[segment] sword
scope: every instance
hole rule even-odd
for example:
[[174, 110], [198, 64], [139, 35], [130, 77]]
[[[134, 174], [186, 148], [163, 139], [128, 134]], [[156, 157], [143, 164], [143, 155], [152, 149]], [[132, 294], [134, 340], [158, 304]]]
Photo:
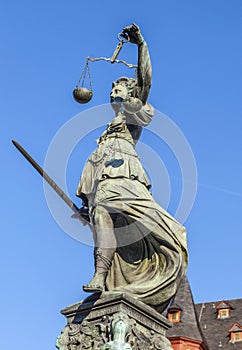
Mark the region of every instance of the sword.
[[17, 141], [11, 140], [14, 145], [19, 151], [29, 162], [37, 171], [47, 182], [61, 198], [75, 213], [76, 214], [80, 214], [79, 209], [72, 201], [61, 189], [54, 181], [38, 164], [27, 152]]

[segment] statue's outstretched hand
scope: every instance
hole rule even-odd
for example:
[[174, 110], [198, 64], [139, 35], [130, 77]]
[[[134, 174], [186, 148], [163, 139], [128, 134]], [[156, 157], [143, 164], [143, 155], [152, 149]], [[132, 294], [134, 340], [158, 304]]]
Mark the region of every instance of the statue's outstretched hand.
[[121, 36], [132, 43], [137, 44], [137, 45], [141, 44], [144, 40], [140, 32], [140, 30], [138, 26], [134, 23], [130, 26], [126, 26], [122, 31]]

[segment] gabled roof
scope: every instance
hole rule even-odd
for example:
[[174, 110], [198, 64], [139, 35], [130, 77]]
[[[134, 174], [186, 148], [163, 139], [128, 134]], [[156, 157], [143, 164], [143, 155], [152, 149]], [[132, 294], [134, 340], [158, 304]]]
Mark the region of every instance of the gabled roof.
[[181, 310], [181, 317], [180, 322], [174, 323], [173, 324], [172, 328], [168, 330], [166, 334], [168, 338], [176, 337], [180, 337], [187, 338], [203, 342], [205, 345], [205, 342], [200, 329], [197, 318], [193, 299], [189, 283], [186, 276], [185, 276], [181, 283], [179, 288], [172, 302], [166, 311], [166, 315], [167, 317], [168, 310], [173, 308], [175, 309], [179, 308]]
[[168, 307], [168, 312], [173, 310], [177, 310], [182, 311], [182, 307], [181, 309], [180, 305], [173, 303], [171, 303], [173, 304]]
[[223, 300], [224, 301], [219, 302], [219, 303], [216, 307], [216, 309], [229, 309], [227, 308], [231, 309], [231, 307], [229, 303]]
[[242, 326], [240, 324], [237, 323], [233, 324], [233, 325], [229, 330], [229, 332], [235, 332], [242, 331]]

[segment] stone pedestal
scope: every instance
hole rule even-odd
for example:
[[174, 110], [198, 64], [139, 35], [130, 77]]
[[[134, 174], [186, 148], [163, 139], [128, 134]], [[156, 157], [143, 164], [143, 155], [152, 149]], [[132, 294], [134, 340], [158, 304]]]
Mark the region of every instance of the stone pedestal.
[[166, 330], [172, 326], [170, 322], [152, 308], [126, 294], [105, 292], [107, 293], [95, 294], [81, 302], [69, 306], [60, 312], [67, 318], [67, 324], [58, 338], [56, 345], [60, 350], [103, 350], [108, 349], [123, 350], [149, 350], [154, 349], [171, 350], [171, 346], [169, 341], [165, 335]]

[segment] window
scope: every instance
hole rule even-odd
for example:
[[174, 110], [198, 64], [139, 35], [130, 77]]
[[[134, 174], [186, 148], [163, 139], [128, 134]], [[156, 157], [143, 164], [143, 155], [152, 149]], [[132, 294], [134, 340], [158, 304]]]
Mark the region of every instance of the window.
[[234, 342], [242, 341], [242, 332], [232, 332], [231, 335], [231, 341]]
[[218, 318], [222, 318], [223, 319], [229, 317], [230, 313], [230, 312], [229, 308], [225, 308], [227, 309], [219, 309], [218, 312]]
[[240, 341], [241, 339], [241, 332], [238, 332], [234, 333], [234, 341]]
[[172, 311], [169, 311], [168, 316], [168, 320], [173, 323], [178, 322], [180, 322], [180, 315], [181, 311], [179, 310], [174, 311], [176, 310]]

